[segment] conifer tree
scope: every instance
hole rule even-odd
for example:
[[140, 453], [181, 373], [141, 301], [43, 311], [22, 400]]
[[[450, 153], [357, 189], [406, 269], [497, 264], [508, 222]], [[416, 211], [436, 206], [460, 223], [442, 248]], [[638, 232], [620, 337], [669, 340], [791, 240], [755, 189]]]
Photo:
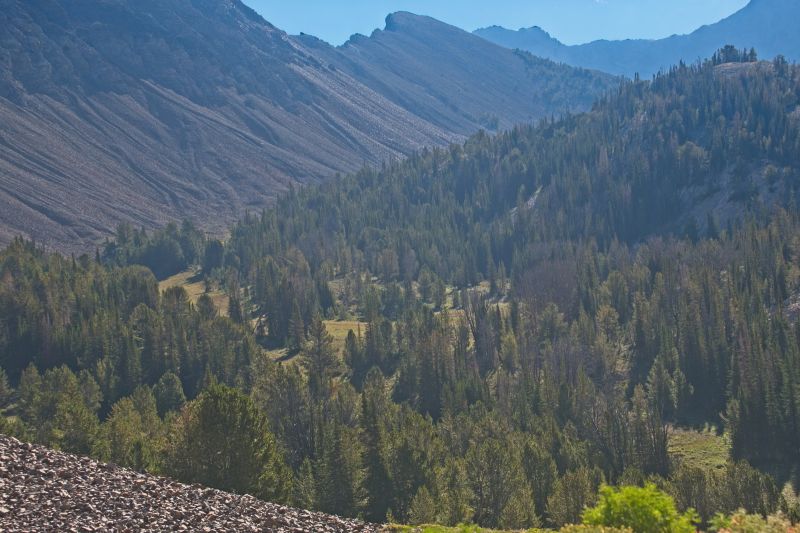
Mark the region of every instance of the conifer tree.
[[391, 488], [392, 484], [389, 474], [387, 462], [388, 452], [388, 437], [385, 426], [390, 415], [388, 411], [389, 405], [389, 400], [386, 396], [386, 382], [378, 369], [374, 369], [367, 375], [362, 396], [362, 410], [361, 417], [364, 439], [364, 457], [365, 473], [364, 486], [367, 496], [367, 504], [365, 510], [366, 519], [379, 523], [384, 522], [392, 500]]
[[197, 483], [242, 494], [250, 494], [269, 501], [286, 502], [291, 494], [291, 474], [283, 461], [273, 437], [267, 429], [267, 421], [254, 405], [250, 399], [239, 391], [220, 385], [211, 385], [176, 418], [172, 429], [167, 464], [168, 473], [183, 481]]
[[333, 337], [328, 333], [324, 323], [318, 314], [312, 320], [309, 332], [309, 342], [302, 355], [303, 364], [309, 375], [309, 387], [312, 397], [316, 401], [321, 401], [329, 395], [331, 387], [331, 380], [340, 370], [339, 359], [333, 348]]

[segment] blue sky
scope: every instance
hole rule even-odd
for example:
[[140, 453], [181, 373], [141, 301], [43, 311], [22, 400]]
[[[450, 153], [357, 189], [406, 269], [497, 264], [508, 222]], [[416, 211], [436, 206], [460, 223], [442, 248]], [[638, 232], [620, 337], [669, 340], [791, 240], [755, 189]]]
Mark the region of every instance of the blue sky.
[[468, 30], [495, 24], [515, 29], [538, 25], [567, 44], [575, 44], [602, 38], [612, 39], [635, 38], [658, 38], [677, 33], [688, 33], [702, 25], [715, 22], [745, 6], [749, 0], [243, 0], [270, 22], [292, 34], [303, 32], [315, 35], [333, 44], [341, 44], [353, 33], [369, 34], [375, 28], [382, 28], [385, 16], [391, 12], [403, 10], [428, 15]]

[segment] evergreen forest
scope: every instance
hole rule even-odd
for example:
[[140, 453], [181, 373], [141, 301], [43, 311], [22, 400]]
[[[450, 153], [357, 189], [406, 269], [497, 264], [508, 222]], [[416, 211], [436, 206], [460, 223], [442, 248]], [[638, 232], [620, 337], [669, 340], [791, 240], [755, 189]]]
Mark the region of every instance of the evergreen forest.
[[[495, 135], [480, 132], [458, 146], [421, 150], [410, 158], [285, 193], [269, 210], [244, 216], [223, 240], [204, 235], [190, 221], [153, 232], [124, 225], [95, 254], [73, 257], [50, 252], [34, 242], [18, 239], [0, 253], [0, 432], [129, 467], [301, 507], [383, 523], [477, 524], [486, 528], [557, 528], [600, 515], [585, 509], [626, 497], [608, 486], [638, 487], [654, 499], [662, 491], [701, 528], [741, 509], [750, 514], [800, 516], [795, 488], [800, 476], [800, 70], [782, 58], [760, 62], [754, 52], [727, 47], [705, 62], [679, 65], [648, 80], [625, 80], [585, 113], [555, 117]], [[710, 466], [679, 452], [686, 435], [704, 435], [721, 447], [721, 460]], [[202, 289], [198, 294], [163, 280], [187, 270]]]

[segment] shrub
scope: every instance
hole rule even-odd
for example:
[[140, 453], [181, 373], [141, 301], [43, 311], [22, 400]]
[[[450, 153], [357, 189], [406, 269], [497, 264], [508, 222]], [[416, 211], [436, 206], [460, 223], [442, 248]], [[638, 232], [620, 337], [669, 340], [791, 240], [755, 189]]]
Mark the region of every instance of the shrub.
[[691, 509], [683, 514], [678, 513], [673, 499], [665, 493], [660, 491], [652, 483], [641, 487], [626, 486], [616, 489], [606, 486], [601, 487], [598, 505], [586, 510], [583, 516], [584, 523], [588, 525], [618, 527], [628, 527], [637, 532], [690, 533], [695, 532], [696, 513]]
[[747, 514], [745, 510], [740, 510], [730, 516], [719, 514], [711, 521], [711, 531], [730, 533], [792, 533], [797, 531], [786, 518], [779, 515], [775, 515], [765, 518], [760, 515]]
[[626, 528], [616, 528], [601, 526], [577, 525], [568, 525], [559, 530], [559, 533], [633, 533], [633, 530]]
[[781, 494], [780, 503], [780, 507], [782, 514], [794, 524], [800, 523], [800, 496], [795, 491], [791, 483], [786, 483]]

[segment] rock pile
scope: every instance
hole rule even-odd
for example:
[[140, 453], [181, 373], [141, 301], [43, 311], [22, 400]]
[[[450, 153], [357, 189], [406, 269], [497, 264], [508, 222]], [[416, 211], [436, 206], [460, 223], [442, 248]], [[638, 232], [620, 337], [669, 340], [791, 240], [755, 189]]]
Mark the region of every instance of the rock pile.
[[195, 485], [188, 485], [32, 445], [0, 435], [0, 532], [33, 531], [87, 532], [102, 531], [298, 532], [356, 532], [373, 533], [381, 530], [380, 526], [263, 502], [253, 497], [236, 495]]

